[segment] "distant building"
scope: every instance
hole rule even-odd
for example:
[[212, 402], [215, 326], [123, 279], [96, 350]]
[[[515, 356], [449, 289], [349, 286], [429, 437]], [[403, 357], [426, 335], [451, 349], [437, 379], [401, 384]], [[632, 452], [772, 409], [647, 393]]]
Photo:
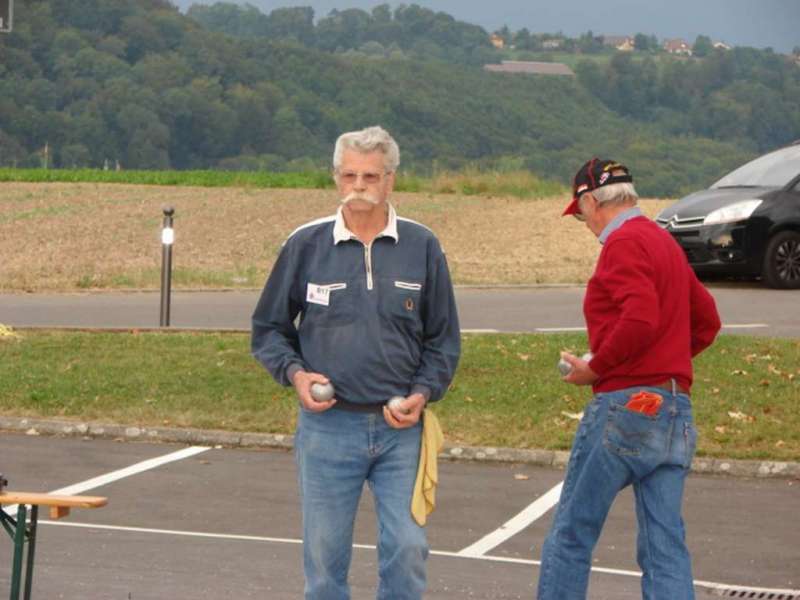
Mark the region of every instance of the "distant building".
[[718, 41], [713, 43], [713, 47], [716, 49], [719, 49], [727, 51], [732, 49], [732, 47], [724, 42], [720, 41]]
[[543, 49], [548, 50], [555, 50], [561, 48], [563, 45], [563, 39], [549, 39], [543, 41], [542, 45]]
[[663, 47], [665, 51], [672, 54], [691, 56], [692, 52], [691, 46], [684, 40], [680, 39], [665, 40]]
[[490, 40], [493, 46], [498, 49], [503, 49], [505, 45], [505, 41], [503, 37], [495, 33], [491, 35]]
[[619, 51], [629, 52], [635, 50], [635, 45], [634, 38], [627, 36], [603, 36], [603, 46], [612, 47]]
[[574, 73], [567, 64], [559, 63], [524, 61], [502, 61], [502, 64], [488, 64], [484, 66], [485, 71], [518, 74], [553, 75], [574, 76]]

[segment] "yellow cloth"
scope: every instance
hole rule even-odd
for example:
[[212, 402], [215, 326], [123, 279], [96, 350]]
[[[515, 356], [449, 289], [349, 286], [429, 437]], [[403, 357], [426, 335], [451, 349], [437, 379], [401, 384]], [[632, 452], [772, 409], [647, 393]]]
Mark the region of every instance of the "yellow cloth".
[[411, 504], [411, 512], [414, 519], [420, 526], [424, 526], [428, 515], [434, 510], [436, 502], [435, 496], [438, 480], [437, 457], [443, 445], [444, 437], [438, 419], [434, 413], [426, 409], [423, 413], [423, 431], [421, 437], [421, 445], [419, 463]]

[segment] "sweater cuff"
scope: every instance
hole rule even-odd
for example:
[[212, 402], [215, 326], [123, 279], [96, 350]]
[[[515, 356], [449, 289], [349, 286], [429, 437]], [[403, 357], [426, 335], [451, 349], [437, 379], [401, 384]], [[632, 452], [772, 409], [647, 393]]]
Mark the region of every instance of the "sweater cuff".
[[609, 364], [596, 356], [595, 355], [588, 364], [593, 372], [600, 376], [610, 368]]
[[291, 363], [286, 369], [285, 374], [290, 386], [293, 385], [293, 378], [296, 373], [300, 371], [304, 371], [304, 367], [298, 363]]
[[430, 401], [431, 394], [431, 390], [429, 387], [422, 384], [414, 384], [411, 389], [411, 394], [415, 394], [418, 393], [422, 395], [425, 399], [426, 403]]

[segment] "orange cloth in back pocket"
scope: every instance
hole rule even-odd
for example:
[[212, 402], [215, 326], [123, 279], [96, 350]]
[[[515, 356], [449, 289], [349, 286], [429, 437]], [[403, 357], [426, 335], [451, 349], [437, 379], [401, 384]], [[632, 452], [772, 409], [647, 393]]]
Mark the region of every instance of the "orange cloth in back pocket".
[[651, 416], [657, 413], [663, 401], [662, 397], [656, 393], [645, 391], [641, 391], [631, 396], [625, 407], [631, 411], [638, 412]]

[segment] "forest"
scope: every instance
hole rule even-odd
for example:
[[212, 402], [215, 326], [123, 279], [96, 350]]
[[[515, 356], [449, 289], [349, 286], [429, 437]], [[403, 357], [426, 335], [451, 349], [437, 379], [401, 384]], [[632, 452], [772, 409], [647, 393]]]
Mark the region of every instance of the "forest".
[[727, 170], [764, 151], [800, 139], [800, 68], [785, 56], [757, 49], [712, 50], [701, 58], [681, 59], [646, 52], [622, 53], [600, 62], [587, 51], [576, 65], [576, 77], [521, 76], [486, 72], [481, 66], [502, 59], [483, 29], [416, 5], [337, 11], [318, 19], [309, 8], [278, 9], [266, 15], [251, 7], [223, 3], [193, 7], [184, 15], [166, 0], [30, 0], [16, 5], [14, 31], [0, 37], [0, 166], [156, 170], [302, 171], [328, 169], [333, 143], [340, 132], [375, 124], [387, 127], [400, 142], [403, 170], [419, 174], [467, 168], [501, 171], [529, 170], [544, 178], [567, 182], [579, 165], [592, 155], [613, 157], [631, 166], [642, 194], [670, 197], [713, 182]]

